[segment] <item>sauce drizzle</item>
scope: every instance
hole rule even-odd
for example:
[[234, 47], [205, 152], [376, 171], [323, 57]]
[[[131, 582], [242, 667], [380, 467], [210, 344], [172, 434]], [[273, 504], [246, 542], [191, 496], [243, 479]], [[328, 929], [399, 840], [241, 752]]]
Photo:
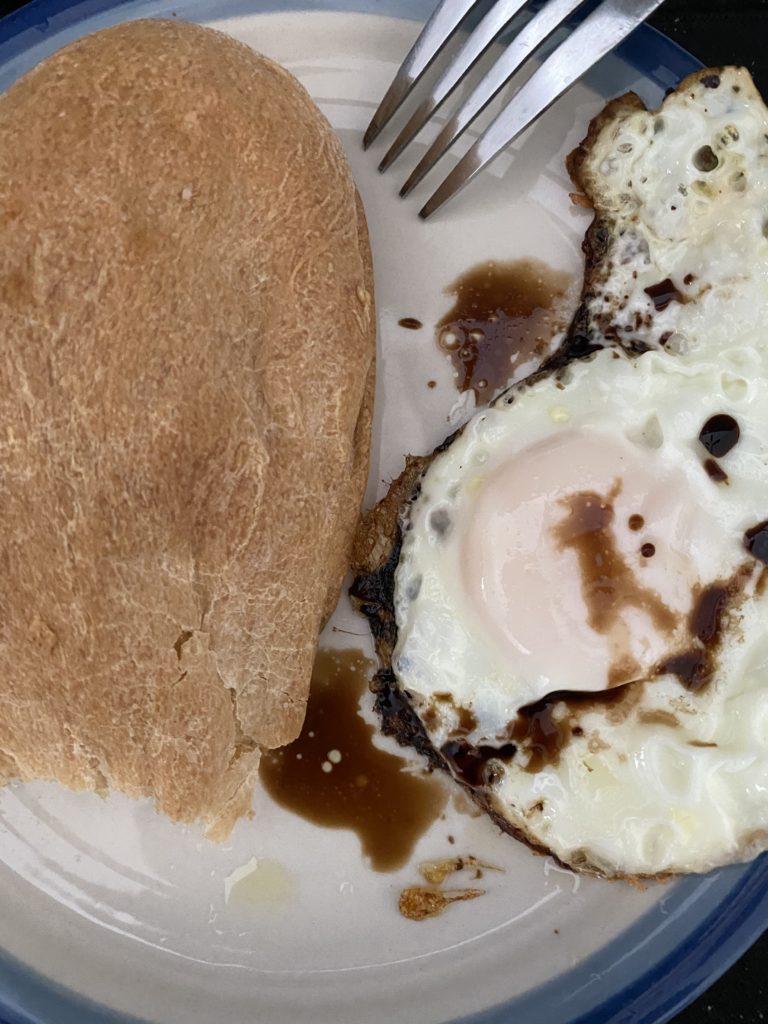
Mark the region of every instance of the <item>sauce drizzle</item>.
[[638, 698], [641, 681], [634, 681], [601, 691], [591, 692], [561, 690], [551, 693], [537, 701], [520, 708], [514, 721], [508, 725], [508, 735], [524, 749], [529, 758], [524, 770], [530, 773], [537, 773], [548, 765], [557, 765], [562, 751], [574, 736], [582, 737], [585, 733], [579, 722], [582, 713], [610, 707], [608, 714], [613, 720], [624, 716], [631, 705], [633, 698]]
[[715, 671], [715, 654], [721, 638], [726, 615], [736, 598], [742, 591], [751, 573], [750, 565], [744, 565], [728, 580], [714, 582], [701, 590], [694, 602], [688, 621], [692, 642], [687, 649], [670, 655], [659, 663], [656, 670], [657, 675], [669, 673], [676, 676], [681, 684], [690, 691], [694, 692], [701, 689], [709, 683]]
[[555, 535], [561, 549], [571, 549], [577, 554], [581, 576], [582, 593], [586, 604], [589, 624], [597, 633], [606, 634], [622, 621], [625, 610], [630, 606], [645, 612], [659, 631], [670, 632], [676, 627], [677, 617], [664, 603], [656, 591], [642, 585], [618, 548], [613, 533], [614, 511], [613, 504], [620, 487], [618, 481], [607, 496], [591, 491], [578, 492], [564, 499], [562, 503], [568, 511], [556, 529]]

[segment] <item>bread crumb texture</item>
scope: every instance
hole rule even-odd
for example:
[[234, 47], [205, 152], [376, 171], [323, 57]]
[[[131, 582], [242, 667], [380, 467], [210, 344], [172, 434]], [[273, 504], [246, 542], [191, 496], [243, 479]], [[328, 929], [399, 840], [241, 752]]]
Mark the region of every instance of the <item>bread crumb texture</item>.
[[260, 750], [286, 744], [301, 731], [317, 635], [339, 594], [367, 472], [375, 342], [370, 255], [362, 210], [340, 143], [306, 92], [289, 73], [223, 34], [181, 21], [131, 22], [81, 39], [44, 61], [0, 97], [0, 492], [2, 501], [0, 781], [49, 777], [72, 788], [152, 796], [159, 810], [178, 820], [203, 819], [210, 835], [222, 839], [249, 806]]

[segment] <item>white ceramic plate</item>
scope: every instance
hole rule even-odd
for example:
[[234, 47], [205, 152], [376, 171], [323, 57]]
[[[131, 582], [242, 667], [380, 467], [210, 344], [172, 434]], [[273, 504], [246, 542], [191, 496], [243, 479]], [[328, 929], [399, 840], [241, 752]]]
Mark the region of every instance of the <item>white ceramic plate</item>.
[[[274, 805], [263, 791], [256, 794], [254, 821], [241, 821], [226, 844], [206, 843], [198, 829], [173, 826], [144, 803], [77, 794], [43, 783], [11, 786], [0, 793], [0, 1012], [9, 1020], [83, 1024], [133, 1016], [161, 1024], [349, 1022], [438, 1022], [462, 1019], [546, 1021], [613, 1020], [637, 1006], [636, 1021], [660, 1021], [721, 970], [755, 936], [767, 889], [765, 864], [644, 890], [573, 876], [499, 833], [488, 821], [451, 810], [422, 837], [409, 865], [395, 873], [375, 873], [365, 862], [354, 833], [318, 828]], [[374, 447], [368, 501], [377, 499], [402, 466], [403, 453], [430, 451], [468, 411], [429, 329], [451, 305], [443, 288], [479, 260], [537, 257], [562, 270], [580, 272], [580, 246], [589, 215], [570, 204], [563, 160], [605, 98], [634, 87], [649, 102], [693, 66], [692, 60], [648, 29], [565, 97], [457, 202], [426, 225], [415, 216], [428, 191], [423, 186], [405, 203], [395, 197], [404, 169], [382, 176], [375, 170], [384, 142], [366, 155], [359, 146], [362, 132], [416, 31], [430, 4], [405, 0], [314, 3], [310, 12], [253, 0], [251, 14], [221, 4], [39, 3], [0, 24], [0, 88], [69, 39], [119, 20], [161, 14], [212, 23], [281, 62], [298, 76], [333, 123], [347, 151], [367, 209], [375, 258], [380, 350]], [[505, 869], [483, 879], [488, 895], [418, 924], [397, 913], [397, 893], [417, 880], [417, 861], [470, 852]], [[266, 896], [244, 901], [231, 894], [232, 878], [253, 870], [280, 876]], [[371, 652], [364, 625], [343, 601], [331, 624], [358, 634], [354, 644]], [[397, 326], [403, 316], [419, 318], [428, 328], [417, 332]], [[326, 644], [349, 646], [350, 637], [327, 629]]]

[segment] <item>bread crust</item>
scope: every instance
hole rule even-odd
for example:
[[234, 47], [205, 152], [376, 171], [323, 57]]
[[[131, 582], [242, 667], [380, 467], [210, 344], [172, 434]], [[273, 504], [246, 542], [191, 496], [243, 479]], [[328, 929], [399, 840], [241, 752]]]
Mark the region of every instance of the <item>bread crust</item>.
[[2, 499], [0, 780], [50, 778], [76, 788], [150, 796], [172, 819], [204, 821], [211, 835], [222, 837], [249, 807], [260, 750], [288, 743], [301, 729], [318, 631], [338, 598], [367, 475], [375, 354], [372, 266], [363, 210], [339, 141], [302, 86], [285, 70], [221, 33], [177, 20], [129, 22], [75, 42], [33, 69], [0, 97], [0, 327], [4, 345], [0, 371], [0, 491]]

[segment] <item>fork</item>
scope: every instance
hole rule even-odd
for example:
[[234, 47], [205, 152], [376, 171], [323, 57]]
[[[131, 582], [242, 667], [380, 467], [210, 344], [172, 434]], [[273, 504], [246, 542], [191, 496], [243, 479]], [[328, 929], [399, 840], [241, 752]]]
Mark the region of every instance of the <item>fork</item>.
[[[419, 211], [422, 219], [430, 216], [472, 180], [488, 164], [546, 111], [563, 93], [660, 6], [663, 0], [602, 0], [514, 93], [509, 101]], [[445, 123], [401, 188], [400, 196], [408, 195], [541, 45], [580, 7], [591, 5], [583, 0], [546, 0], [543, 6], [513, 37], [494, 64]], [[383, 172], [397, 159], [491, 45], [500, 37], [528, 0], [495, 0], [403, 127], [378, 166]], [[363, 147], [367, 149], [385, 127], [471, 11], [481, 5], [481, 0], [441, 0], [402, 64], [364, 134]]]

